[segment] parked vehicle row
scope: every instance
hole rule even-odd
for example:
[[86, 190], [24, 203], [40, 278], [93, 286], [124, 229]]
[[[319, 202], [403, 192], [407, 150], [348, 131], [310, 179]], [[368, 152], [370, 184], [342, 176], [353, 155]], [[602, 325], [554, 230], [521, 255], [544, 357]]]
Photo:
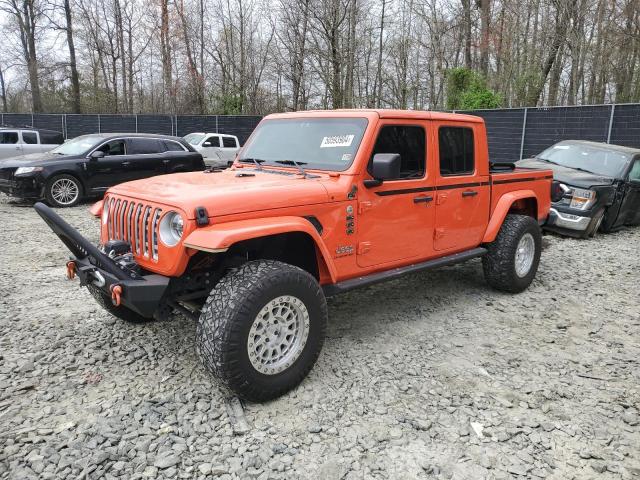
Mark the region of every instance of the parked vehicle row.
[[[517, 294], [533, 282], [541, 258], [541, 228], [581, 237], [640, 223], [640, 150], [582, 141], [562, 141], [533, 158], [513, 163], [490, 162], [483, 119], [468, 115], [392, 110], [348, 110], [270, 115], [264, 118], [241, 150], [236, 137], [198, 132], [181, 139], [146, 135], [82, 136], [53, 150], [50, 158], [11, 160], [0, 165], [0, 189], [12, 188], [37, 195], [41, 188], [50, 205], [72, 205], [84, 194], [108, 191], [92, 211], [101, 218], [99, 247], [90, 243], [46, 205], [38, 202], [34, 208], [74, 255], [66, 265], [69, 278], [78, 276], [99, 304], [116, 317], [134, 322], [168, 318], [176, 311], [198, 323], [196, 346], [206, 368], [239, 396], [258, 401], [272, 399], [295, 387], [311, 371], [323, 344], [327, 318], [326, 297], [411, 273], [481, 257], [486, 283], [498, 290]], [[100, 169], [119, 185], [98, 184]], [[191, 171], [180, 175], [156, 176], [180, 169]], [[149, 170], [135, 175], [133, 166], [141, 169], [146, 159]], [[160, 159], [164, 167], [152, 172]]]
[[0, 161], [0, 191], [20, 198], [45, 199], [51, 206], [68, 207], [75, 205], [83, 198], [103, 194], [110, 187], [120, 183], [170, 173], [204, 170], [205, 166], [201, 155], [181, 138], [147, 134], [92, 134], [74, 138], [46, 153], [37, 153]]

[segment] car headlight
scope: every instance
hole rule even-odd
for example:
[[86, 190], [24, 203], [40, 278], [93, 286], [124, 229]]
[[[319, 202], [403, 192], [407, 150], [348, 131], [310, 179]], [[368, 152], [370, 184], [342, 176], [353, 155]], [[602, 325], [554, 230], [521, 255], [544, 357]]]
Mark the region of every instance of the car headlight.
[[23, 175], [42, 171], [44, 167], [18, 167], [15, 172], [15, 175]]
[[595, 203], [596, 199], [596, 192], [592, 190], [576, 188], [574, 188], [572, 194], [571, 202], [569, 207], [581, 210], [587, 210]]
[[184, 223], [182, 216], [177, 212], [171, 211], [164, 215], [160, 223], [159, 231], [160, 235], [160, 238], [165, 245], [170, 246], [174, 246], [179, 242], [183, 235]]

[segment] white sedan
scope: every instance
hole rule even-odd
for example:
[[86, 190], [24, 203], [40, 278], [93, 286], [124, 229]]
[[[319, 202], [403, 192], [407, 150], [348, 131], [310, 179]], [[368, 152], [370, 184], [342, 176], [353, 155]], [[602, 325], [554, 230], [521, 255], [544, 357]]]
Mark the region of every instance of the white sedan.
[[203, 156], [205, 164], [210, 167], [217, 168], [226, 168], [232, 164], [240, 148], [239, 142], [236, 136], [224, 134], [195, 132], [189, 134], [183, 137], [191, 146]]

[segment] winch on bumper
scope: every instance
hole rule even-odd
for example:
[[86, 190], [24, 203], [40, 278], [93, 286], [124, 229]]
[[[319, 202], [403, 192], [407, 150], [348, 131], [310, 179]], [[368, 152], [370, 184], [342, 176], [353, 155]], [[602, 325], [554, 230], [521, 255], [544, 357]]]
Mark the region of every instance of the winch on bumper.
[[112, 258], [95, 246], [81, 235], [50, 208], [41, 203], [36, 203], [35, 208], [38, 213], [71, 252], [74, 257], [67, 264], [67, 276], [73, 278], [76, 274], [79, 278], [82, 286], [91, 284], [99, 288], [113, 301], [114, 305], [121, 305], [130, 309], [144, 317], [151, 318], [158, 308], [170, 281], [169, 277], [155, 274], [142, 274], [131, 266], [131, 262], [117, 261], [118, 257]]

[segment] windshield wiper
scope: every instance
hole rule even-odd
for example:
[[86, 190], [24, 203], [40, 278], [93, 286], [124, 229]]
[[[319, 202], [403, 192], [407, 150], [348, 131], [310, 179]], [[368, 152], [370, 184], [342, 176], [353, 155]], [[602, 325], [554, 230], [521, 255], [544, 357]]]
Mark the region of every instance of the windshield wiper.
[[267, 161], [263, 159], [251, 158], [243, 158], [238, 160], [241, 162], [251, 162], [255, 164], [258, 170], [262, 170], [263, 168], [261, 164]]
[[550, 163], [555, 165], [564, 166], [556, 162], [554, 162], [548, 159], [541, 157], [534, 157], [537, 159], [545, 162]]
[[277, 160], [279, 161], [275, 161], [275, 163], [286, 165], [293, 165], [297, 167], [302, 175], [303, 175], [306, 179], [307, 175], [302, 165], [307, 165], [307, 162], [298, 162], [294, 160]]

